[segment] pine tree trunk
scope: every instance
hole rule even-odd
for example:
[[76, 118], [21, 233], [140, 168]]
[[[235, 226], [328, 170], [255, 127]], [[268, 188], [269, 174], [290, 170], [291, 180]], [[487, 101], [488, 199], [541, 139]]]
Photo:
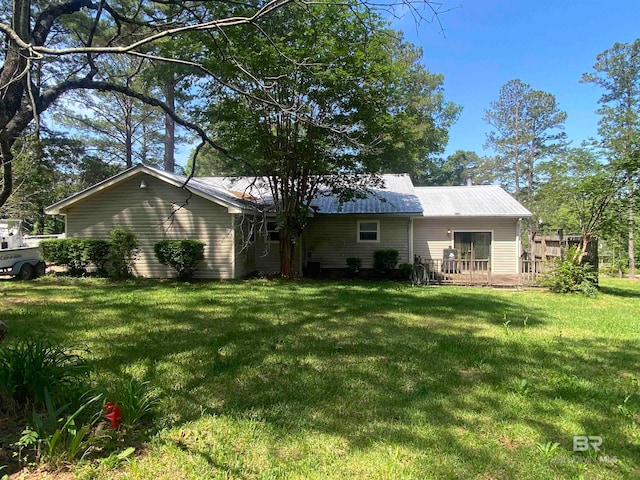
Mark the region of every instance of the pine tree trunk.
[[628, 239], [629, 278], [635, 278], [635, 241], [634, 236], [635, 224], [634, 213], [635, 215], [634, 186], [632, 175], [629, 175], [628, 182], [628, 230], [629, 234]]

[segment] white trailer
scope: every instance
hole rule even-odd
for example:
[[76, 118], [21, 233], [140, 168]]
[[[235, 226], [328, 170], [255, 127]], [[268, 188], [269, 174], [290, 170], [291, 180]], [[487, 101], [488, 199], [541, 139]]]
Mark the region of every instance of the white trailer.
[[31, 243], [23, 236], [21, 220], [5, 219], [0, 219], [0, 274], [13, 276], [21, 280], [29, 280], [45, 274], [45, 263], [41, 260], [37, 243]]

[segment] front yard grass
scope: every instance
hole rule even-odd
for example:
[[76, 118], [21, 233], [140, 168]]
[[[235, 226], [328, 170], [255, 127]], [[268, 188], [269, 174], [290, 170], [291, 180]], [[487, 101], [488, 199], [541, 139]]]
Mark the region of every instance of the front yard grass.
[[[341, 478], [416, 478], [541, 479], [554, 478], [619, 479], [640, 477], [640, 282], [602, 278], [602, 293], [594, 298], [556, 295], [537, 290], [515, 291], [454, 287], [412, 287], [396, 283], [247, 281], [188, 284], [147, 281], [116, 283], [100, 280], [58, 280], [45, 278], [32, 283], [0, 282], [0, 313], [10, 329], [8, 341], [40, 336], [65, 345], [87, 345], [96, 385], [105, 389], [123, 377], [147, 380], [162, 393], [153, 435], [137, 456], [115, 470], [80, 463], [73, 471], [81, 478]], [[601, 452], [573, 452], [573, 435], [602, 436]]]

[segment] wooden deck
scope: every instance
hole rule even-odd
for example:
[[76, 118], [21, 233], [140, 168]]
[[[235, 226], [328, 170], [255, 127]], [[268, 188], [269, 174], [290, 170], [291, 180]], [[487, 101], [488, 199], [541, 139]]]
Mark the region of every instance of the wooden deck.
[[532, 278], [527, 275], [513, 274], [494, 274], [487, 276], [461, 273], [459, 274], [450, 274], [445, 278], [430, 278], [430, 284], [451, 285], [480, 286], [485, 286], [509, 288], [532, 287], [537, 286], [537, 282]]
[[456, 261], [436, 260], [423, 260], [419, 263], [425, 268], [425, 275], [429, 275], [429, 284], [490, 286], [499, 287], [524, 287], [537, 286], [537, 281], [542, 271], [542, 266], [531, 262], [521, 264], [521, 271], [526, 273], [514, 274], [495, 274], [490, 271], [489, 260]]

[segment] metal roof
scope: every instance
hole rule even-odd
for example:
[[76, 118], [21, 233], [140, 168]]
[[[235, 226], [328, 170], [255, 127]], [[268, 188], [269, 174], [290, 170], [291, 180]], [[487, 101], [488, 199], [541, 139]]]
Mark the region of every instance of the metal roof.
[[[321, 187], [320, 192], [312, 202], [311, 207], [316, 214], [422, 214], [422, 208], [420, 201], [416, 195], [409, 174], [385, 174], [380, 176], [384, 183], [384, 187], [370, 188], [371, 193], [367, 198], [361, 199], [357, 198], [344, 203], [340, 204], [336, 195], [332, 194], [330, 186]], [[192, 185], [192, 181], [225, 189], [244, 197], [250, 197], [259, 204], [268, 205], [272, 203], [272, 197], [268, 181], [263, 178], [239, 177], [196, 177], [191, 180], [188, 185]]]
[[[436, 187], [414, 187], [408, 174], [386, 174], [381, 176], [384, 186], [370, 189], [371, 194], [365, 199], [357, 198], [341, 204], [328, 185], [322, 188], [311, 204], [314, 213], [319, 215], [336, 214], [388, 214], [433, 217], [529, 217], [531, 213], [499, 186], [458, 186]], [[45, 209], [47, 214], [58, 214], [73, 204], [99, 191], [140, 173], [148, 174], [232, 209], [249, 210], [262, 207], [268, 211], [273, 202], [269, 184], [266, 178], [236, 177], [193, 177], [185, 185], [186, 177], [151, 167], [139, 165], [118, 174], [83, 191], [69, 197]]]
[[340, 204], [336, 195], [331, 194], [328, 188], [321, 192], [311, 204], [312, 208], [319, 214], [422, 214], [422, 207], [419, 199], [416, 195], [409, 174], [385, 174], [381, 176], [385, 187], [371, 188], [371, 194], [365, 199], [356, 198], [344, 203]]
[[[140, 173], [144, 173], [160, 179], [177, 187], [183, 187], [187, 179], [185, 176], [169, 173], [159, 169], [142, 165], [137, 165], [113, 176], [86, 189], [70, 196], [44, 209], [46, 214], [57, 214], [61, 213], [70, 206], [98, 192]], [[243, 199], [216, 185], [211, 185], [205, 184], [192, 178], [184, 187], [186, 190], [215, 202], [229, 208], [233, 208], [241, 210], [253, 208], [255, 205]]]
[[512, 217], [516, 218], [532, 216], [531, 212], [524, 207], [501, 187], [496, 185], [474, 185], [466, 186], [415, 187], [415, 191], [422, 204], [424, 217]]

